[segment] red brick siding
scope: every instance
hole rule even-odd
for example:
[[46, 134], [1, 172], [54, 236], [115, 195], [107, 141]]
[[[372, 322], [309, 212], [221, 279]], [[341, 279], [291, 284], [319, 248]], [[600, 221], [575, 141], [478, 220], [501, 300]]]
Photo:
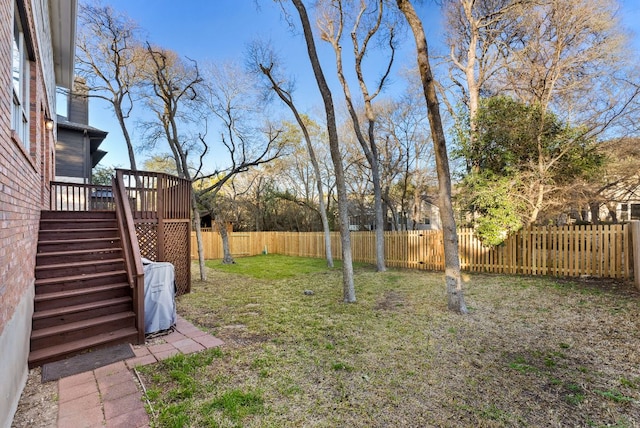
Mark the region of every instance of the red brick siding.
[[13, 12], [14, 0], [0, 0], [0, 336], [7, 322], [12, 318], [17, 304], [33, 284], [36, 248], [40, 210], [47, 207], [49, 199], [48, 184], [52, 172], [51, 164], [53, 145], [53, 139], [44, 127], [43, 120], [47, 104], [46, 89], [38, 57], [40, 48], [36, 44], [30, 1], [25, 1], [29, 17], [29, 23], [36, 53], [36, 60], [30, 63], [30, 151], [25, 150], [20, 142], [16, 140], [11, 128], [12, 94], [11, 69], [12, 64]]

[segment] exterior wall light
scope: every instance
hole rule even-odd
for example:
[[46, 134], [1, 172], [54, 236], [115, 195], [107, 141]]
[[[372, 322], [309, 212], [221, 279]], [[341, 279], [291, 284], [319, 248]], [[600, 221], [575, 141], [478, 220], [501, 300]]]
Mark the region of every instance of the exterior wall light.
[[45, 124], [45, 128], [50, 131], [54, 129], [54, 123], [53, 119], [49, 118], [50, 117], [45, 116], [45, 121], [44, 119]]

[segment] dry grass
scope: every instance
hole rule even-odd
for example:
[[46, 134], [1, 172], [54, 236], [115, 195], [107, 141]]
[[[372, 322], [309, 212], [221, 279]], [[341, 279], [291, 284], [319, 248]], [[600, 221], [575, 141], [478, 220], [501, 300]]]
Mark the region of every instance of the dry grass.
[[[343, 426], [356, 427], [423, 426], [454, 427], [549, 426], [640, 427], [640, 310], [637, 292], [628, 284], [593, 280], [577, 282], [547, 278], [473, 275], [466, 285], [466, 301], [472, 312], [464, 317], [447, 312], [442, 274], [394, 270], [379, 274], [364, 266], [356, 269], [357, 304], [341, 304], [341, 274], [321, 267], [299, 276], [263, 279], [210, 269], [208, 282], [193, 281], [192, 293], [179, 299], [179, 313], [227, 342], [220, 353], [190, 363], [187, 375], [176, 372], [175, 364], [158, 364], [148, 368], [144, 376], [162, 416], [158, 421], [161, 426]], [[218, 405], [227, 396], [252, 397], [253, 410], [236, 414]], [[279, 265], [279, 255], [237, 260], [239, 264], [254, 263], [263, 271]], [[304, 295], [303, 290], [314, 290], [314, 295]], [[190, 394], [180, 393], [187, 384]]]

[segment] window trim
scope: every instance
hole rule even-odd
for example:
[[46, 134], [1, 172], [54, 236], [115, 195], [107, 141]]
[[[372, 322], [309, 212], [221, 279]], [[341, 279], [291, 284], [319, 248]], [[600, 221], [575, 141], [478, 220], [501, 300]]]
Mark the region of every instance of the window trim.
[[14, 4], [12, 54], [12, 102], [11, 121], [12, 137], [29, 155], [31, 148], [30, 133], [32, 115], [30, 107], [31, 65], [35, 54], [31, 39], [24, 0], [16, 0]]

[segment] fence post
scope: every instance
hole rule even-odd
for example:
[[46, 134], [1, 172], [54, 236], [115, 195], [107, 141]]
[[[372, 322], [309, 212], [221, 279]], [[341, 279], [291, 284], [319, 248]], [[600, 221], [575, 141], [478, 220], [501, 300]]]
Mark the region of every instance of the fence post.
[[640, 221], [635, 220], [630, 222], [632, 243], [633, 266], [634, 274], [635, 284], [638, 289], [640, 289]]

